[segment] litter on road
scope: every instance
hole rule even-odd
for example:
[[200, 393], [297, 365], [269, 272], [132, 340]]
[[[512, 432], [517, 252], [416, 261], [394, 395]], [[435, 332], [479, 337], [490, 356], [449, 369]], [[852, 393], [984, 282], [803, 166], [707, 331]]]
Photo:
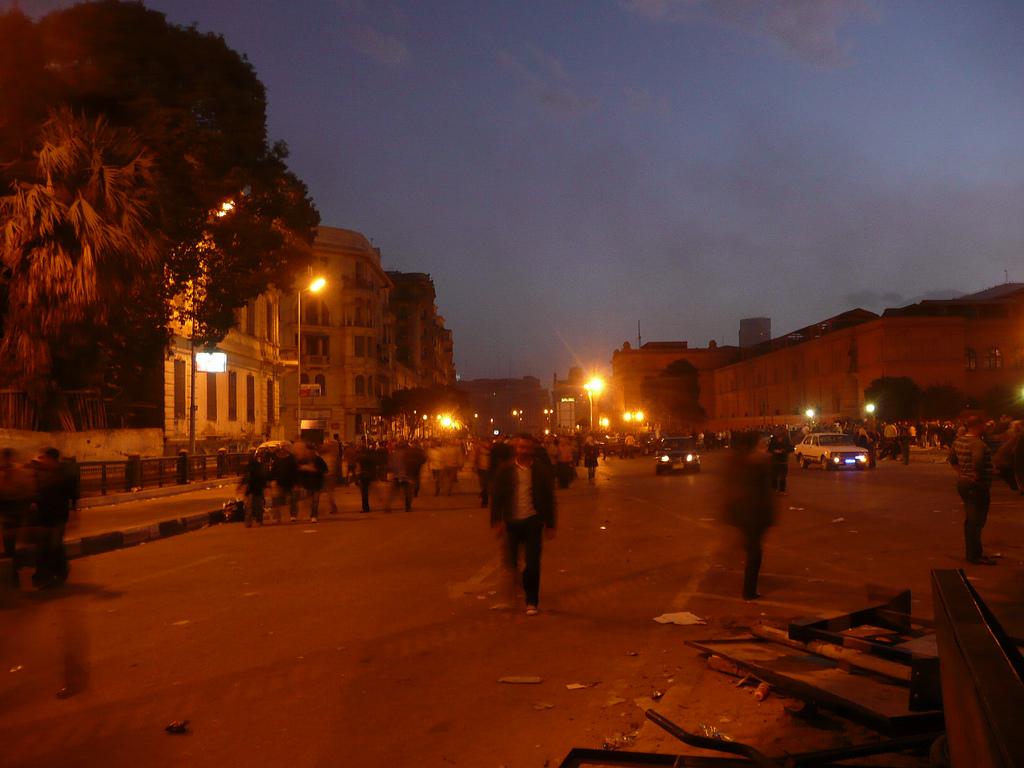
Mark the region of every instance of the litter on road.
[[566, 685], [567, 690], [577, 690], [589, 688], [593, 687], [599, 684], [600, 681], [593, 681], [595, 682], [577, 683], [571, 683]]
[[654, 621], [663, 624], [690, 625], [703, 625], [707, 622], [698, 616], [690, 612], [678, 612], [674, 613], [666, 613], [654, 618]]
[[845, 517], [837, 517], [830, 522], [835, 523], [840, 523], [845, 521]]
[[165, 727], [165, 732], [172, 734], [185, 734], [188, 732], [189, 720], [172, 721], [172, 722]]

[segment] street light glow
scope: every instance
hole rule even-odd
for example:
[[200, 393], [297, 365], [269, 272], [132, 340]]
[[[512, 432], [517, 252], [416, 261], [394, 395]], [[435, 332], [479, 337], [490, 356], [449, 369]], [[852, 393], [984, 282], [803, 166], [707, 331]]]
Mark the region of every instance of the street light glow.
[[865, 409], [868, 414], [872, 414], [876, 411], [876, 407], [874, 403], [867, 403], [865, 407]]
[[645, 415], [643, 411], [637, 411], [634, 415], [634, 420], [641, 423], [645, 421]]
[[599, 395], [603, 390], [605, 386], [604, 380], [600, 376], [595, 376], [583, 386], [590, 394]]
[[805, 416], [809, 419], [813, 419], [815, 416], [815, 410], [812, 408], [808, 408], [805, 412]]
[[317, 293], [321, 291], [326, 285], [326, 280], [323, 276], [315, 278], [308, 286], [308, 291], [312, 293]]
[[610, 424], [610, 420], [606, 417], [602, 417], [599, 419], [599, 423], [602, 428], [608, 428]]
[[627, 411], [623, 415], [623, 419], [625, 422], [629, 422], [633, 420], [633, 415], [632, 413]]

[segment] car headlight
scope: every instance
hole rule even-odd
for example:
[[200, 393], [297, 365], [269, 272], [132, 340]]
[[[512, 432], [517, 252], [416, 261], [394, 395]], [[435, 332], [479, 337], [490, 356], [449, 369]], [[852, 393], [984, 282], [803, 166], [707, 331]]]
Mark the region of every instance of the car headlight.
[[663, 455], [659, 458], [661, 462], [669, 462], [671, 458], [667, 455]]
[[840, 457], [835, 457], [834, 459], [833, 457], [833, 462], [837, 464], [840, 463]]
[[864, 462], [868, 461], [867, 460], [867, 456], [862, 454], [860, 454], [856, 456], [857, 461]]
[[688, 462], [692, 462], [694, 458], [692, 454], [687, 454], [686, 457], [686, 461]]

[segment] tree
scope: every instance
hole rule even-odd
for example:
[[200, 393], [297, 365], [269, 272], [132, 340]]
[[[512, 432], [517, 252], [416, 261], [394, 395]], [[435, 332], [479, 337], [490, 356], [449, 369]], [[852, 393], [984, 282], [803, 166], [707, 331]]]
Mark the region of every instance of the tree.
[[[139, 193], [148, 205], [147, 231], [157, 250], [158, 273], [148, 275], [144, 293], [136, 281], [127, 292], [104, 291], [106, 299], [124, 302], [134, 291], [150, 305], [144, 318], [110, 314], [92, 326], [92, 338], [82, 342], [118, 346], [117, 340], [138, 336], [140, 318], [148, 324], [141, 332], [146, 337], [161, 333], [171, 319], [179, 321], [203, 345], [217, 343], [235, 323], [235, 310], [271, 286], [290, 291], [293, 277], [309, 263], [319, 217], [302, 182], [288, 170], [286, 145], [267, 143], [265, 91], [248, 60], [229, 48], [220, 36], [170, 24], [163, 15], [139, 4], [106, 0], [60, 9], [33, 23], [17, 11], [0, 15], [0, 184], [5, 190], [24, 182], [42, 183], [35, 173], [34, 157], [42, 145], [48, 116], [63, 108], [90, 121], [102, 118], [111, 130], [129, 132], [147, 157], [151, 171]], [[107, 380], [113, 389], [125, 384]]]
[[70, 389], [97, 386], [96, 378], [119, 345], [109, 337], [103, 345], [91, 346], [95, 328], [109, 324], [137, 324], [146, 315], [148, 303], [125, 301], [143, 285], [160, 279], [157, 246], [147, 226], [153, 177], [152, 159], [129, 132], [113, 129], [101, 118], [90, 120], [61, 107], [42, 127], [33, 178], [18, 183], [12, 195], [0, 197], [0, 257], [2, 264], [3, 339], [0, 343], [0, 367], [7, 381], [26, 390], [44, 413], [60, 387]]
[[1017, 419], [1024, 418], [1024, 400], [1019, 389], [1009, 385], [1004, 384], [991, 387], [981, 399], [980, 405], [989, 416], [995, 418], [1005, 415]]
[[646, 378], [641, 385], [641, 396], [646, 409], [654, 421], [660, 423], [663, 431], [674, 432], [691, 430], [697, 422], [704, 418], [705, 414], [699, 403], [699, 372], [689, 361], [682, 359], [672, 363], [656, 376]]
[[933, 385], [924, 389], [921, 394], [920, 405], [921, 416], [928, 419], [948, 419], [957, 417], [965, 407], [967, 399], [963, 392], [955, 387], [948, 385]]
[[865, 399], [875, 404], [877, 417], [885, 421], [917, 418], [921, 400], [921, 390], [913, 380], [907, 377], [882, 377], [872, 381], [864, 391]]

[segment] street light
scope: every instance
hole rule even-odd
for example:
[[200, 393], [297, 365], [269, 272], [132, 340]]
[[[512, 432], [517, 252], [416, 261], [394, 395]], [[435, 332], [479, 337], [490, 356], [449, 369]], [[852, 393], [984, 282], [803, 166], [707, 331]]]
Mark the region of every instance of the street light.
[[814, 419], [815, 415], [815, 410], [812, 408], [808, 408], [805, 412], [805, 416], [809, 419]]
[[876, 408], [875, 404], [873, 403], [867, 403], [865, 407], [865, 411], [869, 414], [873, 414], [875, 412]]
[[595, 395], [599, 396], [605, 386], [605, 381], [596, 375], [584, 385], [584, 389], [587, 391], [588, 395], [590, 410], [589, 426], [592, 431], [594, 425], [593, 420], [593, 400]]
[[307, 291], [312, 294], [319, 293], [326, 285], [326, 279], [323, 277], [315, 277], [306, 288], [299, 288], [296, 293], [297, 297], [297, 313], [298, 317], [297, 330], [297, 411], [298, 435], [300, 439], [302, 430], [301, 425], [301, 399], [302, 395], [301, 384], [301, 294]]

